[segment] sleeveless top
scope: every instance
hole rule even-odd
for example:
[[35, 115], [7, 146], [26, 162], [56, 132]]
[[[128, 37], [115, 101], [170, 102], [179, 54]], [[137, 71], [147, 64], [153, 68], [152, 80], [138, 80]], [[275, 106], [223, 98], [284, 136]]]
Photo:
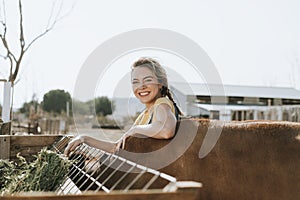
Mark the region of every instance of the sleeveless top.
[[156, 111], [156, 107], [161, 104], [167, 104], [171, 109], [171, 110], [176, 117], [177, 118], [176, 110], [175, 109], [174, 105], [172, 101], [165, 97], [161, 97], [156, 100], [150, 112], [149, 113], [148, 109], [144, 110], [137, 118], [134, 123], [134, 125], [144, 125], [149, 124], [154, 121], [156, 121], [155, 113]]

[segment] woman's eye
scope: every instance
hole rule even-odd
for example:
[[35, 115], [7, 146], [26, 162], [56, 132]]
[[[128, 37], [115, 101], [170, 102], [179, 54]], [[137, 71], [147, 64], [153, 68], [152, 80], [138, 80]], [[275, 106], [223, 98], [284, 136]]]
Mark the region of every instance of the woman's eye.
[[145, 82], [151, 82], [153, 80], [151, 79], [146, 79]]

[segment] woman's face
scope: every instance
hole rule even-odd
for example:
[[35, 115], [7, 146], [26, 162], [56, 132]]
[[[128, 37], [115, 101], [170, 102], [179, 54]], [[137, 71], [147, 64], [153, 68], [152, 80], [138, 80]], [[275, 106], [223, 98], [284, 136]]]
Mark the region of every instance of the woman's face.
[[155, 75], [151, 70], [146, 67], [136, 67], [138, 68], [134, 68], [131, 75], [132, 87], [134, 94], [141, 102], [145, 104], [147, 108], [148, 108], [153, 105], [157, 98], [160, 97], [160, 91], [161, 85], [158, 81], [156, 76]]

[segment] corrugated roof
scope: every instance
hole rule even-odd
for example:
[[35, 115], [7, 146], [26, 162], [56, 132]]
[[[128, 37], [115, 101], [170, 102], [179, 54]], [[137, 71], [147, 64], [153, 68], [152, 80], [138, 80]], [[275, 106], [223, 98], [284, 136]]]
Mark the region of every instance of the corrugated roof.
[[300, 91], [293, 88], [283, 87], [271, 87], [251, 86], [247, 86], [225, 85], [210, 84], [192, 83], [187, 83], [173, 82], [169, 84], [171, 85], [172, 90], [175, 88], [183, 94], [186, 95], [192, 95], [215, 96], [220, 96], [245, 97], [249, 97], [272, 98], [295, 99], [300, 99]]

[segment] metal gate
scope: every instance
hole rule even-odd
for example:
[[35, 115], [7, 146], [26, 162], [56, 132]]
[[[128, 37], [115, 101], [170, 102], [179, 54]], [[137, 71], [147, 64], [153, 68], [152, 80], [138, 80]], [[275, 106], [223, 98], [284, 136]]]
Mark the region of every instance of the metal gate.
[[[177, 183], [175, 178], [166, 174], [135, 163], [117, 155], [106, 152], [99, 149], [93, 148], [85, 144], [77, 147], [77, 148], [69, 158], [75, 161], [73, 163], [68, 175], [63, 183], [57, 191], [57, 194], [80, 194], [87, 191], [95, 191], [93, 192], [103, 191], [107, 193], [110, 193], [115, 190], [125, 193], [131, 190], [138, 190], [145, 191], [149, 189], [160, 189], [164, 192], [174, 192], [177, 188], [176, 183]], [[66, 136], [53, 145], [53, 149], [59, 154], [62, 154], [70, 139], [70, 138]]]

